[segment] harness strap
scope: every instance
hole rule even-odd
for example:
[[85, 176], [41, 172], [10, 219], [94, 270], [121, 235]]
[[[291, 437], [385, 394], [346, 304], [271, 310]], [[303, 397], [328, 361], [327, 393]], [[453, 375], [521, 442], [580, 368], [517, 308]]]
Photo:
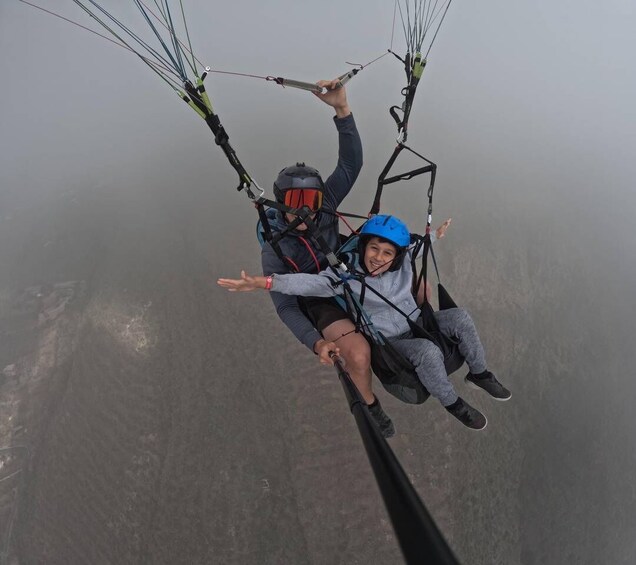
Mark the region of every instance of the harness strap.
[[356, 328], [361, 328], [361, 322], [363, 315], [364, 309], [363, 311], [364, 298], [365, 300], [366, 285], [362, 284], [358, 303], [359, 307], [356, 317], [356, 323], [355, 321]]
[[[351, 312], [356, 316], [356, 327], [363, 327], [360, 323], [361, 319], [370, 320], [370, 317], [366, 313], [363, 306], [366, 290], [371, 292], [396, 311], [406, 319], [411, 329], [415, 323], [410, 319], [409, 315], [397, 306], [378, 291], [367, 284], [362, 275], [358, 280], [361, 284], [360, 297], [356, 299], [355, 295], [349, 286], [344, 287], [345, 294], [349, 294], [347, 303], [353, 305], [355, 312]], [[417, 326], [421, 336], [426, 338], [435, 343], [436, 341], [433, 336], [424, 327]], [[373, 338], [377, 339], [377, 332], [374, 332]]]
[[[306, 233], [316, 246], [323, 254], [332, 268], [346, 272], [348, 268], [338, 258], [325, 239], [317, 225], [311, 217], [312, 211], [306, 206], [300, 209], [290, 207], [278, 202], [263, 198], [260, 198], [255, 202], [263, 228], [266, 241], [271, 244], [280, 260], [291, 262], [291, 260], [283, 255], [278, 243], [281, 239], [304, 223], [306, 227]], [[284, 214], [289, 213], [296, 217], [281, 230], [273, 232], [264, 208], [265, 206], [279, 211]], [[321, 270], [319, 261], [306, 239], [301, 237], [302, 241], [309, 251], [319, 271]]]
[[[375, 215], [379, 213], [382, 194], [384, 186], [404, 180], [409, 180], [424, 173], [431, 173], [431, 180], [428, 191], [429, 201], [429, 222], [430, 220], [430, 204], [436, 176], [437, 165], [402, 142], [398, 142], [398, 144], [394, 150], [390, 158], [378, 177], [376, 192], [372, 206], [369, 213], [369, 216]], [[427, 165], [402, 173], [386, 178], [398, 157], [403, 150], [407, 150], [427, 163]]]
[[321, 272], [320, 264], [318, 260], [316, 255], [309, 244], [306, 240], [306, 239], [300, 236], [298, 239], [303, 243], [309, 252], [313, 260], [317, 270], [317, 272]]
[[272, 248], [281, 262], [284, 263], [290, 264], [295, 272], [299, 272], [299, 269], [295, 262], [290, 258], [284, 255], [279, 244], [280, 239], [275, 239], [270, 226], [263, 203], [256, 202], [255, 206], [259, 215], [260, 222], [263, 229], [263, 237], [266, 242], [269, 243]]

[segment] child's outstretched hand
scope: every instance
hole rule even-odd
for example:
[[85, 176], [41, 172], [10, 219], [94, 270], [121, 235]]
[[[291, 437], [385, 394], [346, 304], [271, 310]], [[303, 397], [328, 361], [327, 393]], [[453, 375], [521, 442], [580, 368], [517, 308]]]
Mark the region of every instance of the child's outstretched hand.
[[444, 237], [447, 230], [451, 223], [452, 219], [453, 218], [448, 218], [445, 222], [436, 229], [435, 234], [437, 239], [441, 239]]
[[222, 287], [226, 288], [231, 292], [240, 291], [238, 292], [251, 291], [260, 288], [265, 288], [265, 277], [255, 277], [249, 276], [243, 269], [241, 272], [241, 279], [228, 279], [220, 278], [217, 280], [217, 284]]

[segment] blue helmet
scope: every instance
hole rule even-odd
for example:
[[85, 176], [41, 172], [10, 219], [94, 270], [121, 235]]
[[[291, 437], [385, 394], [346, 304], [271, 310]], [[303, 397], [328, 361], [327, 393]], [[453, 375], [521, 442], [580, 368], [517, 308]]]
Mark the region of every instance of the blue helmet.
[[365, 249], [368, 242], [371, 237], [379, 237], [391, 243], [397, 247], [397, 254], [389, 271], [395, 271], [401, 267], [408, 247], [410, 243], [410, 233], [405, 223], [395, 217], [388, 215], [377, 215], [367, 221], [360, 230], [359, 235], [358, 251], [360, 255], [362, 267], [366, 272], [366, 267], [362, 259], [365, 254]]
[[399, 248], [406, 248], [410, 243], [410, 233], [405, 223], [393, 216], [387, 215], [377, 215], [367, 221], [360, 230], [360, 236], [376, 236], [385, 239]]

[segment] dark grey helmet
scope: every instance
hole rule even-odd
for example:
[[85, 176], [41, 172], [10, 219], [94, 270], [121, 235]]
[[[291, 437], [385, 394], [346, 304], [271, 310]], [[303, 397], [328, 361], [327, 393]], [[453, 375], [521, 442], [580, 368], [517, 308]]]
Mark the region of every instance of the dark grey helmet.
[[285, 192], [293, 188], [304, 189], [315, 189], [324, 192], [324, 184], [319, 172], [315, 168], [307, 166], [302, 161], [293, 166], [287, 167], [281, 170], [273, 186], [273, 190], [276, 200], [281, 203], [284, 202], [284, 196]]

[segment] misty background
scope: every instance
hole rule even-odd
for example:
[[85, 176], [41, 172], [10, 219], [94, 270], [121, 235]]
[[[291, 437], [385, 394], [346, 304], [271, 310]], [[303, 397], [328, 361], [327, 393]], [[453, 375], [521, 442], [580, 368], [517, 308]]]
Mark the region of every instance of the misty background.
[[[91, 34], [13, 0], [4, 0], [0, 6], [0, 379], [0, 447], [25, 446], [0, 452], [0, 563], [401, 563], [400, 552], [335, 372], [320, 366], [281, 324], [264, 292], [234, 296], [215, 286], [216, 277], [260, 270], [255, 214], [207, 127], [136, 57]], [[636, 553], [634, 379], [633, 365], [636, 261], [635, 215], [636, 79], [633, 62], [636, 5], [626, 0], [597, 3], [560, 0], [553, 2], [453, 2], [432, 51], [410, 115], [409, 145], [438, 164], [433, 224], [454, 218], [447, 236], [436, 248], [444, 284], [476, 320], [492, 369], [514, 394], [509, 403], [497, 403], [464, 387], [462, 370], [453, 377], [457, 390], [488, 416], [488, 428], [477, 434], [452, 421], [439, 405], [407, 406], [377, 391], [397, 430], [392, 447], [462, 564], [632, 564]], [[391, 41], [393, 2], [188, 2], [184, 4], [196, 55], [212, 68], [312, 81], [342, 74], [348, 61], [366, 63], [386, 50]], [[308, 93], [257, 80], [211, 74], [205, 84], [242, 163], [268, 194], [279, 169], [302, 159], [328, 176], [336, 162], [337, 139], [331, 109]], [[346, 87], [363, 143], [365, 166], [342, 210], [367, 214], [378, 175], [394, 148], [396, 130], [387, 108], [402, 101], [403, 66], [389, 55], [360, 72]], [[387, 188], [382, 211], [403, 217], [414, 232], [424, 228], [426, 180]], [[44, 6], [86, 24], [72, 3], [57, 0]], [[108, 6], [124, 20], [142, 24], [131, 6]], [[393, 49], [404, 50], [398, 27]]]

